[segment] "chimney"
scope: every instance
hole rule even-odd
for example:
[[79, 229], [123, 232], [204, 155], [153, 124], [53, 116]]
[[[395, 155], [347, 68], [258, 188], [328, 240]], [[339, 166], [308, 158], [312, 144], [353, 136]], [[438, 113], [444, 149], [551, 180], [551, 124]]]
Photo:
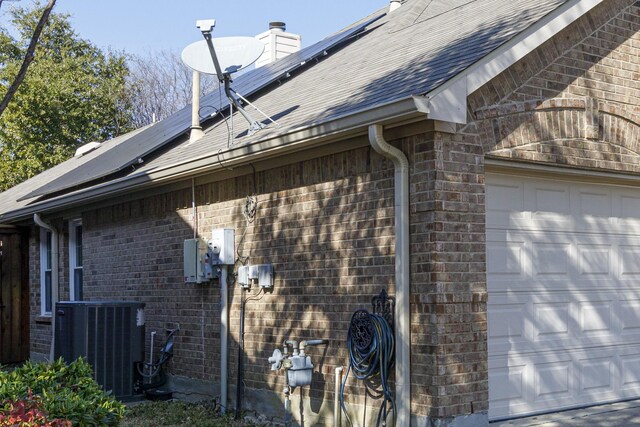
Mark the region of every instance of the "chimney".
[[283, 22], [270, 22], [268, 31], [259, 34], [254, 37], [265, 44], [265, 49], [262, 55], [255, 63], [256, 68], [267, 64], [273, 62], [290, 54], [299, 51], [301, 47], [301, 36], [286, 32], [286, 24]]

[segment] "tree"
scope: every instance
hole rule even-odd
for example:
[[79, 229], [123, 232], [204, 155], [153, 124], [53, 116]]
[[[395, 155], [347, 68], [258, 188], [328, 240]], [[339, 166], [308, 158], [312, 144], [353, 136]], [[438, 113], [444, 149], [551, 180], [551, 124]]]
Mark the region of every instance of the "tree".
[[[187, 66], [183, 64], [178, 54], [171, 51], [162, 51], [144, 56], [129, 56], [130, 75], [128, 79], [128, 91], [132, 108], [133, 123], [135, 127], [140, 127], [151, 123], [155, 120], [162, 120], [190, 103], [192, 96], [192, 72]], [[217, 79], [212, 76], [201, 75], [201, 92], [206, 93], [210, 92], [218, 87]]]
[[[66, 15], [51, 13], [48, 25], [43, 29], [36, 54], [25, 78], [8, 105], [0, 121], [0, 190], [6, 189], [70, 157], [77, 147], [93, 140], [103, 141], [131, 129], [130, 106], [126, 96], [125, 79], [129, 73], [124, 54], [103, 52], [89, 42], [80, 38], [73, 30]], [[17, 32], [15, 37], [8, 34], [6, 30], [0, 30], [0, 96], [4, 93], [20, 67], [25, 52], [41, 16], [39, 8], [30, 9], [16, 7], [11, 12], [11, 21]]]
[[[31, 37], [30, 41], [25, 54], [24, 59], [20, 68], [12, 83], [7, 90], [0, 104], [0, 117], [26, 76], [29, 67], [34, 57], [36, 48], [39, 38], [53, 8], [55, 6], [56, 0], [49, 0], [49, 1], [42, 11], [38, 22]], [[0, 7], [2, 3], [2, 0], [0, 0]]]

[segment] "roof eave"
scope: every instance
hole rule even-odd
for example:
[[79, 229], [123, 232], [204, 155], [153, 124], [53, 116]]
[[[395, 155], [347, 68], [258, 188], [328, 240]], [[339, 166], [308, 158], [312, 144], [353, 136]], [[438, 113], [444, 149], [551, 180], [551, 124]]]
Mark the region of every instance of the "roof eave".
[[35, 213], [49, 213], [97, 201], [106, 197], [114, 197], [120, 194], [183, 179], [197, 175], [214, 172], [228, 168], [235, 167], [255, 161], [257, 154], [261, 159], [280, 156], [313, 147], [361, 135], [366, 135], [368, 125], [375, 123], [389, 125], [425, 120], [428, 112], [425, 98], [421, 96], [411, 96], [400, 100], [366, 109], [335, 119], [292, 130], [287, 133], [261, 140], [253, 144], [236, 147], [224, 152], [215, 151], [203, 156], [149, 171], [143, 174], [131, 175], [39, 202], [34, 202], [22, 208], [0, 215], [0, 222], [7, 223], [28, 219]]
[[454, 123], [467, 124], [467, 97], [520, 60], [605, 0], [570, 0], [565, 3], [471, 66], [434, 90], [425, 95], [429, 112], [429, 118]]
[[[429, 93], [419, 96], [413, 96], [353, 113], [346, 116], [301, 128], [246, 146], [238, 147], [223, 153], [227, 159], [225, 166], [239, 165], [254, 160], [256, 154], [260, 153], [261, 157], [278, 156], [290, 152], [303, 150], [308, 147], [322, 142], [327, 143], [344, 137], [365, 133], [369, 124], [390, 124], [415, 119], [429, 119], [462, 124], [467, 124], [467, 97], [605, 0], [569, 0], [485, 57]], [[106, 197], [114, 196], [133, 189], [139, 189], [223, 168], [216, 158], [217, 153], [150, 171], [142, 175], [133, 175], [60, 196], [49, 200], [34, 203], [26, 207], [0, 215], [0, 221], [7, 223], [29, 218], [34, 212], [50, 212], [91, 202]]]

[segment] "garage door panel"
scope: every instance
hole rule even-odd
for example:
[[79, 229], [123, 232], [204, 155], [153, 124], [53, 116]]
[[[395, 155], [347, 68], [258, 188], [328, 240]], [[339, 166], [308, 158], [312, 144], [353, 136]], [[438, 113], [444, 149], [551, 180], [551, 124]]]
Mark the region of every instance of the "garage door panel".
[[640, 390], [640, 371], [637, 366], [640, 366], [640, 351], [627, 351], [619, 357], [621, 361], [620, 366], [621, 374], [620, 389], [624, 391], [630, 391], [632, 392]]
[[598, 395], [603, 395], [608, 396], [615, 393], [615, 384], [614, 380], [615, 374], [615, 359], [611, 356], [606, 357], [586, 359], [582, 359], [578, 361], [579, 366], [577, 370], [579, 376], [578, 393], [582, 398], [591, 397]]
[[640, 278], [640, 246], [630, 245], [621, 245], [619, 249], [619, 254], [620, 272], [621, 278], [627, 278], [635, 279]]
[[503, 418], [516, 414], [545, 412], [587, 405], [596, 402], [606, 402], [636, 397], [640, 392], [640, 375], [637, 368], [640, 363], [640, 346], [621, 346], [602, 349], [594, 348], [567, 350], [541, 351], [509, 356], [489, 357], [489, 375], [492, 380], [489, 391], [490, 401], [490, 415], [492, 419]]
[[612, 263], [613, 258], [612, 253], [614, 249], [612, 245], [598, 244], [577, 244], [577, 250], [578, 274], [581, 276], [598, 276], [599, 279], [607, 276], [611, 276], [614, 271]]
[[522, 276], [524, 273], [523, 269], [524, 263], [523, 256], [524, 242], [512, 241], [498, 241], [492, 240], [487, 242], [487, 246], [493, 255], [487, 263], [487, 269], [491, 274], [505, 276]]
[[537, 343], [545, 342], [549, 345], [560, 340], [559, 344], [570, 339], [571, 308], [570, 301], [562, 301], [538, 303], [533, 303], [533, 341]]
[[552, 218], [562, 221], [566, 221], [571, 214], [571, 207], [570, 186], [551, 182], [540, 182], [538, 183], [529, 183], [525, 185], [525, 199], [531, 202], [527, 209], [532, 212], [534, 220], [541, 218], [545, 219]]
[[616, 312], [620, 322], [620, 332], [622, 336], [628, 339], [635, 335], [640, 339], [640, 300], [637, 295], [629, 296], [629, 294], [623, 294], [620, 298], [624, 298], [620, 301], [619, 308]]
[[638, 215], [640, 211], [640, 196], [637, 192], [628, 190], [620, 190], [615, 199], [615, 213], [621, 226], [625, 227], [629, 233], [640, 234], [640, 219]]
[[612, 194], [610, 190], [602, 189], [598, 191], [592, 187], [579, 187], [576, 189], [577, 197], [577, 205], [574, 210], [573, 215], [579, 218], [599, 218], [609, 218], [613, 216], [612, 201]]
[[577, 307], [577, 317], [579, 332], [583, 337], [592, 336], [608, 336], [615, 337], [618, 333], [615, 327], [613, 316], [615, 302], [612, 300], [600, 300], [598, 301], [588, 301], [578, 302]]
[[[636, 308], [640, 301], [635, 301], [623, 310], [618, 295], [613, 291], [575, 292], [571, 297], [564, 294], [549, 292], [523, 293], [493, 293], [488, 300], [488, 316], [490, 327], [488, 333], [490, 354], [536, 353], [540, 348], [553, 349], [568, 349], [623, 344], [630, 340], [640, 342], [640, 307]], [[622, 316], [627, 316], [628, 320], [621, 321]], [[625, 335], [621, 330], [624, 326], [627, 330]]]
[[534, 368], [534, 393], [533, 400], [536, 405], [545, 407], [563, 405], [572, 401], [572, 391], [573, 365], [571, 359], [567, 357], [563, 360], [549, 362], [535, 363]]
[[493, 225], [504, 224], [509, 224], [511, 220], [518, 219], [524, 215], [524, 193], [521, 182], [516, 184], [502, 183], [497, 183], [491, 186], [487, 186], [485, 195], [488, 207], [490, 200], [493, 207], [492, 214], [487, 216], [487, 221], [492, 221]]
[[533, 274], [538, 276], [542, 275], [552, 277], [565, 277], [571, 274], [570, 268], [571, 246], [570, 242], [562, 241], [533, 241], [531, 245], [533, 264]]
[[640, 190], [613, 186], [489, 175], [487, 182], [487, 261], [490, 419], [505, 418], [640, 396]]

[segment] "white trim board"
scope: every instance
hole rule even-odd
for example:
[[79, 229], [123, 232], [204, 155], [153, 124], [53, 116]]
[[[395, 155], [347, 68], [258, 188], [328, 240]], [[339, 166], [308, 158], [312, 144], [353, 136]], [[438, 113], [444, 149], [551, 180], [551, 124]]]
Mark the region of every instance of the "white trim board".
[[429, 99], [429, 118], [431, 118], [463, 124], [467, 124], [466, 113], [467, 97], [514, 64], [604, 1], [605, 0], [570, 0], [520, 33], [509, 41], [439, 87], [425, 96]]

